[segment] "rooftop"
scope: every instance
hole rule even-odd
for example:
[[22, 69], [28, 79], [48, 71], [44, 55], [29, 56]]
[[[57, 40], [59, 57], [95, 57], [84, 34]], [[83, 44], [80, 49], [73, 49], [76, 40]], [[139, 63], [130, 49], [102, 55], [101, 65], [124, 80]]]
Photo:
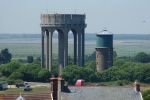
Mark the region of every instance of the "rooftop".
[[62, 100], [142, 100], [141, 97], [140, 93], [135, 93], [134, 89], [131, 87], [69, 87], [71, 91], [71, 93], [62, 93]]

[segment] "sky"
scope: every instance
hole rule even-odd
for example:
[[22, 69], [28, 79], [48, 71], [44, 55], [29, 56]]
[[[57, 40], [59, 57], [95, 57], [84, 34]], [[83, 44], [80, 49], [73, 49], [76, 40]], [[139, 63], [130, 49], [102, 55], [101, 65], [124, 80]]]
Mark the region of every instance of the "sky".
[[88, 33], [92, 33], [99, 32], [104, 29], [106, 29], [115, 34], [150, 34], [150, 0], [0, 0], [0, 33], [38, 33], [38, 35], [41, 31], [40, 24], [40, 15], [43, 13], [48, 13], [52, 14], [57, 13], [70, 14], [74, 13], [81, 14], [86, 14], [86, 20], [87, 26], [85, 30]]

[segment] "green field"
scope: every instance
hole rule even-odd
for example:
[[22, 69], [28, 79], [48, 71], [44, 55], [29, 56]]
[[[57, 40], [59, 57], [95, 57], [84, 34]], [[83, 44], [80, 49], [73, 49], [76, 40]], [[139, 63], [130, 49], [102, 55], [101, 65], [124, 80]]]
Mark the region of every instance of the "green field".
[[[150, 41], [148, 40], [127, 40], [129, 41], [125, 40], [115, 40], [114, 43], [114, 50], [117, 51], [118, 56], [133, 56], [137, 53], [139, 52], [143, 52], [150, 53]], [[9, 50], [12, 54], [13, 58], [18, 59], [26, 59], [28, 55], [29, 56], [39, 57], [41, 54], [41, 47], [40, 43], [0, 43], [0, 50], [5, 49], [3, 48], [8, 48]], [[85, 44], [85, 54], [88, 55], [95, 51], [95, 44], [92, 40], [91, 44], [88, 40], [88, 43]], [[55, 43], [53, 45], [53, 58], [57, 58], [58, 57], [57, 55], [58, 49], [58, 45], [59, 44]], [[69, 56], [73, 56], [73, 50], [74, 52], [73, 46], [70, 42], [68, 49], [69, 55]]]
[[8, 48], [11, 53], [12, 53], [12, 57], [16, 59], [23, 59], [30, 55], [36, 57], [40, 56], [40, 45], [39, 44], [35, 44], [31, 43], [33, 44], [25, 43], [0, 43], [0, 49]]
[[27, 91], [29, 92], [24, 91], [23, 88], [10, 88], [6, 90], [2, 91], [0, 91], [0, 94], [21, 94], [19, 93], [24, 94], [29, 93], [27, 94], [32, 93], [49, 93], [50, 92], [50, 88], [46, 87], [35, 87], [37, 88], [32, 88], [32, 91]]
[[118, 56], [134, 56], [139, 52], [145, 52], [150, 54], [150, 44], [149, 46], [150, 42], [149, 40], [123, 40], [125, 41], [121, 40], [116, 40], [118, 41], [114, 41], [114, 50], [117, 51]]
[[[0, 43], [0, 50], [5, 49], [3, 48], [8, 48], [11, 53], [13, 58], [16, 59], [26, 59], [28, 55], [29, 56], [38, 57], [41, 55], [41, 44], [39, 43]], [[58, 47], [57, 45], [59, 44], [54, 44], [53, 47], [53, 56], [54, 58], [58, 57], [57, 53], [58, 51]], [[71, 43], [69, 46], [69, 51], [68, 51], [70, 56], [74, 55], [73, 54], [73, 47]]]

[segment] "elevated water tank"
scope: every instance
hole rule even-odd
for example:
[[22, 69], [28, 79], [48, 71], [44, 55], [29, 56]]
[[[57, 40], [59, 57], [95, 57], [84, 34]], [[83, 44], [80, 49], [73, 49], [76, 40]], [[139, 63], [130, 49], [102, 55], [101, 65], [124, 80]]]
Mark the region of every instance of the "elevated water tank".
[[95, 47], [96, 53], [96, 68], [98, 72], [102, 71], [112, 66], [113, 64], [113, 35], [112, 33], [107, 31], [108, 30], [105, 30], [101, 31], [102, 32], [96, 34], [96, 49]]
[[113, 34], [112, 33], [107, 31], [108, 30], [104, 30], [96, 34], [96, 48], [113, 48]]

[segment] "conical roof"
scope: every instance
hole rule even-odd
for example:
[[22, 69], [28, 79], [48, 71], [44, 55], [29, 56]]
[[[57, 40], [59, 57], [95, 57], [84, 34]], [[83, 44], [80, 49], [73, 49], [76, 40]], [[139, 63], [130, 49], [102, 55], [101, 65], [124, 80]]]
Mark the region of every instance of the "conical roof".
[[105, 29], [97, 33], [97, 35], [112, 35], [112, 33]]

